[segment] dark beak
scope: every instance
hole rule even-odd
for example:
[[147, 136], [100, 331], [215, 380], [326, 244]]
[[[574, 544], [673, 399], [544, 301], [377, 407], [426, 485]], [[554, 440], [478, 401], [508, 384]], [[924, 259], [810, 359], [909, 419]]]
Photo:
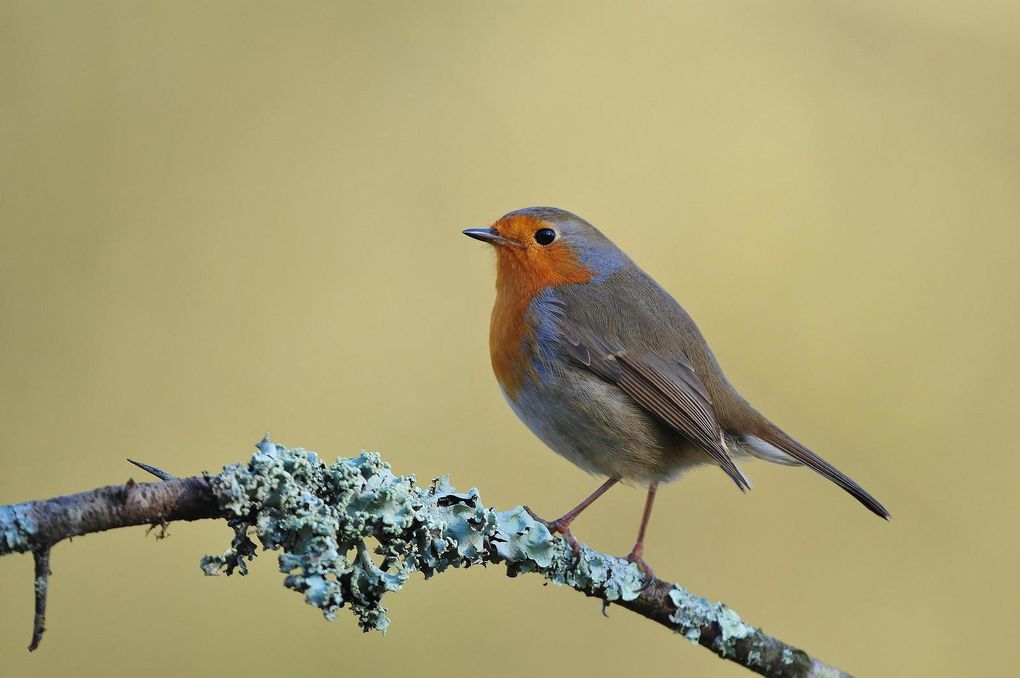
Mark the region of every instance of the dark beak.
[[509, 239], [502, 236], [493, 228], [475, 228], [463, 230], [463, 234], [475, 239], [494, 245], [508, 245], [520, 247], [522, 245], [514, 240]]

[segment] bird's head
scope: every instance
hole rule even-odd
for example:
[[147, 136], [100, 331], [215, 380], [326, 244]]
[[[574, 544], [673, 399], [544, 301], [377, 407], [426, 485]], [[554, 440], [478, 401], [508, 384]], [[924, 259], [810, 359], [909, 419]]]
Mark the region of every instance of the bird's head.
[[497, 275], [500, 283], [534, 291], [556, 285], [597, 281], [608, 275], [627, 262], [627, 257], [605, 236], [585, 220], [567, 211], [549, 207], [530, 207], [510, 212], [488, 228], [466, 229], [463, 234], [493, 245], [497, 253]]

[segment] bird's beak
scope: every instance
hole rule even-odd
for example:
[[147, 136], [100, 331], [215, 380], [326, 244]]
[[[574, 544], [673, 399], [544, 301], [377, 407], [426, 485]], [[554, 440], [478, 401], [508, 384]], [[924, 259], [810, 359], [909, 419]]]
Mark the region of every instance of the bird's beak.
[[494, 228], [476, 228], [463, 230], [463, 234], [475, 239], [494, 245], [507, 245], [519, 247], [522, 245], [514, 240], [502, 236]]

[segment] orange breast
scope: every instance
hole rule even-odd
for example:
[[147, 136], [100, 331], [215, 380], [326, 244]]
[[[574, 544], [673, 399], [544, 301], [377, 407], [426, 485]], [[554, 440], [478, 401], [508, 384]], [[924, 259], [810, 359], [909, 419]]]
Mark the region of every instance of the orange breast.
[[515, 400], [522, 384], [524, 376], [530, 363], [530, 352], [525, 345], [525, 338], [534, 331], [525, 323], [525, 316], [530, 298], [517, 294], [504, 296], [498, 293], [491, 320], [489, 341], [491, 363], [497, 380], [510, 399]]
[[529, 245], [523, 248], [509, 247], [497, 247], [497, 294], [490, 327], [490, 356], [494, 372], [501, 386], [511, 400], [516, 400], [524, 379], [531, 372], [533, 377], [532, 356], [534, 349], [535, 327], [526, 321], [527, 310], [533, 298], [550, 286], [589, 282], [593, 273], [582, 264], [566, 244], [558, 241], [547, 247], [542, 247], [534, 243], [532, 236], [538, 229], [551, 226], [546, 222], [526, 215], [514, 215], [493, 225], [499, 232]]

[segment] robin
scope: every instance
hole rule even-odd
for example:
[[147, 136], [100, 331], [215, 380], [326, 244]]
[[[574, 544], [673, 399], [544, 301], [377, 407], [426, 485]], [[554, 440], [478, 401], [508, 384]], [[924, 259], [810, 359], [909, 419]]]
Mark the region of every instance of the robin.
[[594, 493], [558, 519], [544, 522], [552, 533], [560, 533], [578, 553], [579, 547], [569, 528], [578, 515], [620, 480], [643, 484], [648, 491], [637, 539], [627, 560], [636, 564], [650, 582], [655, 574], [643, 558], [645, 535], [658, 485], [676, 479], [688, 469], [708, 463], [720, 467], [743, 492], [751, 485], [733, 459], [750, 456], [785, 465], [805, 465], [838, 485], [875, 514], [886, 519], [890, 514], [877, 500], [841, 471], [781, 430], [747, 402], [728, 381], [694, 321], [674, 299], [594, 226], [570, 212], [550, 207], [531, 207], [508, 213], [489, 228], [466, 229], [463, 234], [493, 245], [497, 254], [496, 299], [491, 319], [489, 343], [492, 368], [509, 405], [530, 430], [552, 449], [586, 471], [608, 478]]

